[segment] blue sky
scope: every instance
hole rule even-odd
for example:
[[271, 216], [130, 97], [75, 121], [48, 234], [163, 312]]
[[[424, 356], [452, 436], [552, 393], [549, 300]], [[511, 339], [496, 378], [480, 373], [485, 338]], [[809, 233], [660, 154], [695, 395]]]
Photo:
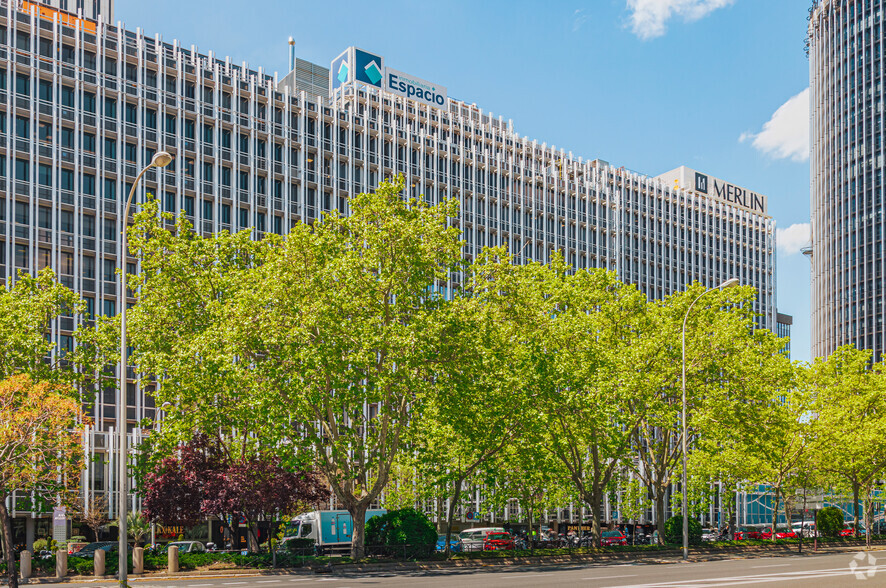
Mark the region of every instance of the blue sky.
[[808, 62], [803, 50], [809, 0], [591, 0], [580, 2], [476, 1], [425, 2], [398, 0], [389, 2], [264, 0], [241, 1], [219, 0], [116, 0], [115, 19], [190, 47], [285, 75], [288, 69], [288, 36], [296, 38], [298, 57], [326, 66], [347, 46], [355, 45], [385, 56], [386, 65], [447, 87], [450, 95], [512, 120], [517, 132], [589, 159], [598, 158], [653, 176], [683, 164], [769, 196], [769, 211], [779, 226], [778, 277], [778, 310], [793, 315], [792, 357], [809, 360], [809, 263], [798, 251], [808, 238], [809, 206], [808, 126]]

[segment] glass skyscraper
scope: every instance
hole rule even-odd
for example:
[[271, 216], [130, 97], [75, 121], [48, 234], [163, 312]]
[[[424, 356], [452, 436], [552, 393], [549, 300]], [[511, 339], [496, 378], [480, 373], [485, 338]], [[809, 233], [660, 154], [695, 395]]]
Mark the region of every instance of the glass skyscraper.
[[885, 61], [882, 53], [886, 36], [882, 21], [884, 6], [883, 0], [819, 0], [811, 8], [808, 32], [810, 75], [811, 124], [811, 210], [812, 232], [812, 355], [827, 356], [838, 346], [848, 344], [872, 350], [876, 360], [883, 358], [886, 336], [883, 322], [886, 293], [886, 257], [884, 253], [884, 196], [883, 175], [886, 150], [883, 139]]

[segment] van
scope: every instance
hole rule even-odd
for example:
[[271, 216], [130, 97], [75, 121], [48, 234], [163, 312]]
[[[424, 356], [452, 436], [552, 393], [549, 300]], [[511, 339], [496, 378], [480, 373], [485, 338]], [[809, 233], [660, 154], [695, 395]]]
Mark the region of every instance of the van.
[[487, 534], [492, 532], [501, 533], [505, 532], [504, 527], [481, 527], [479, 528], [473, 528], [462, 531], [459, 535], [459, 539], [462, 545], [463, 551], [484, 551], [484, 540]]

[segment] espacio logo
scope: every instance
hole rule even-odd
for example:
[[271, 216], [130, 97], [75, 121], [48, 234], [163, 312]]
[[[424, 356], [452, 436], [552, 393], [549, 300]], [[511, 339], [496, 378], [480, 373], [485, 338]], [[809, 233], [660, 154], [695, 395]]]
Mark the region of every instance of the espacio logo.
[[383, 62], [382, 57], [375, 55], [359, 49], [354, 49], [354, 72], [355, 80], [359, 82], [378, 87], [382, 87], [383, 73]]

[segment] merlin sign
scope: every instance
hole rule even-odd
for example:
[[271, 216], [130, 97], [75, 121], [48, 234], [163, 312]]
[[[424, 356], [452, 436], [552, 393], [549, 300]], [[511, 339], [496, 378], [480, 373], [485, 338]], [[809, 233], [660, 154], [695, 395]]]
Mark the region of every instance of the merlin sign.
[[683, 166], [657, 176], [657, 177], [665, 182], [678, 188], [719, 199], [741, 208], [755, 212], [766, 214], [767, 210], [767, 197], [736, 185]]
[[447, 104], [447, 88], [388, 67], [384, 67], [384, 58], [354, 47], [350, 47], [331, 62], [329, 88], [334, 95], [340, 87], [355, 83], [382, 88], [387, 92], [399, 95], [439, 109], [445, 109]]

